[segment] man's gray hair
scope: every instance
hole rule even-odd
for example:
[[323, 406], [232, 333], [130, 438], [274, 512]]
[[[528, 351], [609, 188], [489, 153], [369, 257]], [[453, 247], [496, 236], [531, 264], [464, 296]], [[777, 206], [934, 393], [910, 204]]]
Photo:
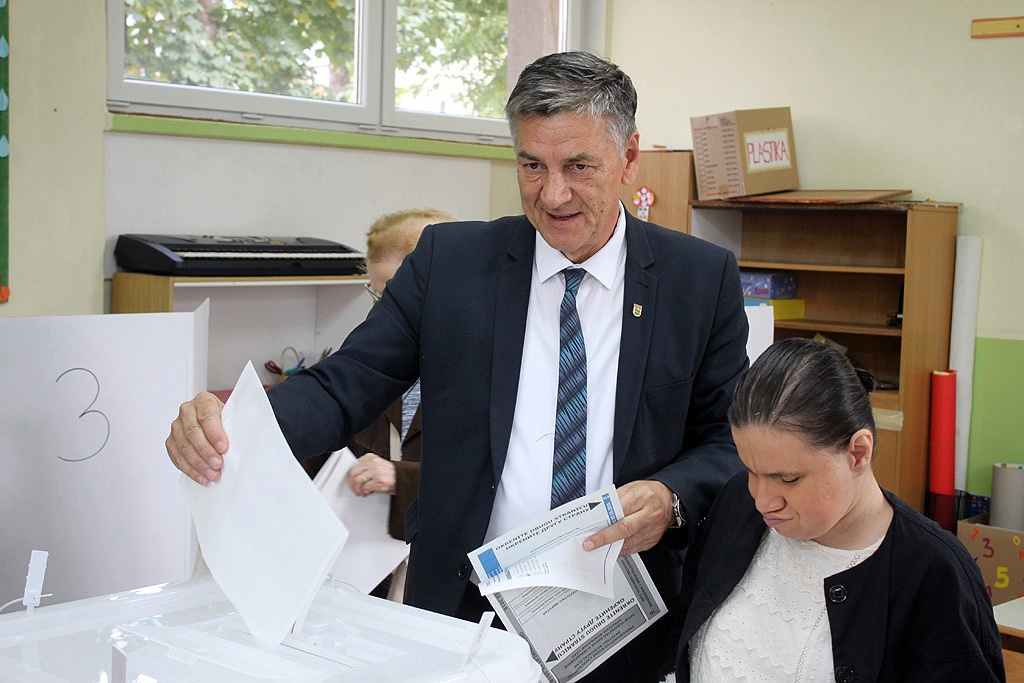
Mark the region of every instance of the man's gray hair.
[[606, 119], [609, 133], [619, 148], [620, 153], [624, 153], [629, 138], [636, 131], [635, 116], [637, 105], [637, 94], [630, 78], [618, 66], [588, 52], [575, 51], [549, 54], [536, 60], [523, 70], [507, 102], [505, 109], [513, 142], [518, 146], [518, 121], [535, 116], [550, 116], [563, 113]]

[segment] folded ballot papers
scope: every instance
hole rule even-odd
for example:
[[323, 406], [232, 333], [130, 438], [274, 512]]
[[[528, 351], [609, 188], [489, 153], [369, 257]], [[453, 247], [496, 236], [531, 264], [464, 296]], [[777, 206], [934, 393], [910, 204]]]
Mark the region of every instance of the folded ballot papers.
[[332, 583], [353, 588], [367, 595], [408, 557], [410, 547], [403, 541], [391, 537], [387, 530], [392, 497], [381, 493], [358, 498], [347, 483], [348, 471], [358, 462], [355, 456], [347, 447], [333, 453], [321, 467], [313, 483], [348, 530], [349, 535], [331, 573]]
[[204, 486], [182, 475], [181, 484], [186, 493], [202, 553], [214, 579], [235, 608], [253, 637], [279, 645], [295, 624], [303, 620], [315, 596], [346, 542], [348, 531], [293, 456], [280, 429], [258, 376], [250, 361], [244, 369], [225, 406], [221, 417], [229, 442], [220, 479]]
[[623, 517], [623, 511], [614, 487], [589, 494], [555, 509], [542, 518], [513, 530], [468, 554], [483, 593], [508, 629], [528, 640], [548, 682], [571, 683], [583, 677], [668, 611], [639, 555], [619, 556], [622, 540], [587, 553], [581, 546], [585, 538]]

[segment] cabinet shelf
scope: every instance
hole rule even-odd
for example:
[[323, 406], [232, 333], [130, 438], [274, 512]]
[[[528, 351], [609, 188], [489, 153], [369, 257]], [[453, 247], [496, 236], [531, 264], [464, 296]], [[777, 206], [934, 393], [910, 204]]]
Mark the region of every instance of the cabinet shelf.
[[871, 393], [871, 398], [872, 406], [877, 409], [879, 408], [883, 409], [896, 410], [899, 402], [899, 390], [885, 389], [883, 390], [877, 390]]
[[353, 275], [345, 276], [271, 276], [247, 278], [243, 279], [230, 277], [196, 276], [173, 276], [169, 278], [173, 287], [224, 287], [295, 286], [346, 285], [355, 282], [361, 283], [369, 281], [365, 276]]
[[278, 360], [284, 348], [296, 348], [307, 358], [316, 359], [326, 348], [337, 348], [351, 329], [364, 319], [372, 302], [361, 286], [369, 280], [364, 276], [252, 276], [248, 277], [168, 276], [120, 271], [113, 274], [111, 292], [112, 313], [190, 312], [206, 300], [210, 300], [210, 309], [207, 389], [218, 390], [232, 387], [246, 362], [251, 361], [266, 385], [277, 379], [263, 368], [267, 360]]
[[896, 337], [902, 336], [902, 328], [885, 325], [854, 324], [846, 321], [805, 319], [791, 319], [775, 321], [775, 329], [804, 330], [818, 332], [835, 332], [848, 334]]
[[[733, 250], [741, 269], [795, 273], [797, 298], [804, 300], [805, 318], [775, 321], [775, 338], [824, 336], [846, 349], [847, 356], [893, 389], [872, 392], [873, 407], [886, 413], [880, 424], [873, 467], [880, 484], [922, 511], [927, 485], [931, 371], [947, 369], [956, 237], [959, 204], [855, 199], [887, 195], [885, 191], [838, 192], [833, 200], [824, 190], [802, 200], [788, 200], [786, 194], [733, 200], [691, 201], [691, 233]], [[886, 325], [887, 319], [902, 311], [902, 327]]]
[[905, 267], [865, 266], [833, 265], [822, 263], [803, 263], [788, 261], [762, 261], [745, 259], [739, 262], [739, 267], [744, 268], [768, 270], [815, 271], [826, 272], [860, 274], [874, 274], [900, 276], [905, 275]]

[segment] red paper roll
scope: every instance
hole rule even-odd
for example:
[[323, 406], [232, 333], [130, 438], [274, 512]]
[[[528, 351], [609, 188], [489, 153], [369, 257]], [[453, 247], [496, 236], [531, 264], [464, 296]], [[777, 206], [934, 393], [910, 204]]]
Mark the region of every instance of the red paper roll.
[[956, 370], [933, 371], [931, 380], [930, 447], [929, 474], [929, 490], [935, 494], [955, 495], [955, 437], [956, 415]]

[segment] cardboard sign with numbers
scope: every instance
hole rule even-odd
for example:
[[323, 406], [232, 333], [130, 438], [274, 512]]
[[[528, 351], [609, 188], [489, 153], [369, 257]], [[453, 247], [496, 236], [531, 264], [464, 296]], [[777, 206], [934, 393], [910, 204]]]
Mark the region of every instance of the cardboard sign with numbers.
[[1024, 531], [991, 526], [987, 524], [988, 513], [962, 520], [957, 523], [957, 536], [977, 562], [994, 605], [1000, 604], [1024, 595]]

